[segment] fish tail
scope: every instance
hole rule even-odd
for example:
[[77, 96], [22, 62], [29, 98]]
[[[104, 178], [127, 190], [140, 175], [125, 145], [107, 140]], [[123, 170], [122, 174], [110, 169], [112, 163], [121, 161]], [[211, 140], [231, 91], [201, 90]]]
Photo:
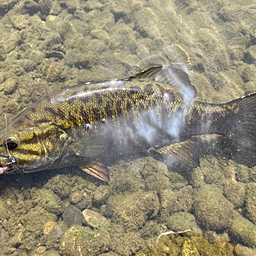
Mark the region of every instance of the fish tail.
[[252, 151], [256, 151], [256, 93], [242, 97], [243, 98], [232, 101], [226, 105], [231, 105], [233, 114], [231, 115], [228, 123], [226, 132], [226, 136], [237, 143], [243, 148], [248, 149]]

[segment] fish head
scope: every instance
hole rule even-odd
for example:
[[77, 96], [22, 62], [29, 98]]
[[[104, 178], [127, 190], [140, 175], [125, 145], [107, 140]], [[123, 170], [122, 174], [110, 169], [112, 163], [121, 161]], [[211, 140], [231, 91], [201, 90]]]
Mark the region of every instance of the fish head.
[[20, 173], [21, 172], [32, 172], [45, 169], [49, 167], [59, 159], [64, 151], [68, 136], [62, 128], [54, 123], [45, 123], [34, 127], [27, 127], [12, 131], [8, 126], [0, 131], [0, 174], [12, 172]]

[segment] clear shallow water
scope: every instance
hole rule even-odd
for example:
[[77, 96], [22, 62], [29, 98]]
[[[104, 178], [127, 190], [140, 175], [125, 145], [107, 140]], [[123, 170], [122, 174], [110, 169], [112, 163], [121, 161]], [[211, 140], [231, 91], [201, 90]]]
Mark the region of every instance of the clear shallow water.
[[[255, 3], [251, 1], [174, 1], [73, 1], [6, 1], [2, 0], [0, 4], [0, 98], [0, 119], [3, 127], [6, 122], [4, 115], [6, 114], [8, 123], [22, 110], [43, 96], [58, 89], [72, 86], [81, 82], [127, 77], [147, 68], [160, 64], [180, 68], [187, 72], [198, 93], [197, 100], [215, 103], [224, 103], [255, 91], [255, 43]], [[162, 163], [150, 158], [126, 158], [110, 167], [111, 179], [109, 187], [73, 168], [25, 175], [1, 177], [0, 215], [1, 219], [1, 245], [3, 255], [36, 255], [44, 251], [44, 255], [98, 255], [107, 251], [128, 256], [151, 244], [155, 244], [160, 233], [170, 231], [180, 231], [191, 229], [197, 233], [201, 233], [211, 240], [231, 241], [236, 244], [235, 250], [245, 254], [254, 254], [247, 248], [255, 247], [256, 217], [256, 206], [254, 200], [256, 192], [255, 177], [255, 154], [241, 149], [223, 138], [212, 136], [203, 136], [201, 152], [201, 166], [193, 170], [179, 167], [169, 169]], [[101, 223], [97, 226], [80, 215], [86, 208], [93, 212], [83, 212], [85, 216], [100, 213], [95, 218]]]

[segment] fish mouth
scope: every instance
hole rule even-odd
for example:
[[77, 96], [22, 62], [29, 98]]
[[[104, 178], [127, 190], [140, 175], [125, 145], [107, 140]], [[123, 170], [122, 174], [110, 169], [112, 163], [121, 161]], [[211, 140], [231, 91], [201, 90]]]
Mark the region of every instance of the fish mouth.
[[10, 156], [0, 155], [0, 174], [3, 174], [11, 171], [12, 169], [13, 171], [13, 168], [16, 162], [14, 158]]

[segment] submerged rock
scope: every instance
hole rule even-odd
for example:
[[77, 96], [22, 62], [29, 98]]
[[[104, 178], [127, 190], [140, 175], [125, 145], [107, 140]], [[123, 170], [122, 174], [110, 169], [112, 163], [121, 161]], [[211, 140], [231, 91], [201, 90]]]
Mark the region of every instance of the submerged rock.
[[124, 232], [126, 231], [123, 229], [122, 225], [116, 224], [112, 224], [109, 232], [111, 237], [109, 248], [113, 251], [117, 253], [119, 254], [117, 255], [122, 255], [126, 256], [131, 255], [131, 252], [135, 252], [139, 251], [143, 248], [149, 244], [144, 240], [141, 237], [138, 231], [131, 232], [133, 231]]
[[37, 253], [42, 254], [46, 251], [46, 247], [44, 246], [39, 246], [37, 249]]
[[0, 16], [2, 16], [8, 12], [18, 1], [19, 0], [10, 0], [6, 1], [1, 1], [0, 4]]
[[115, 223], [122, 223], [126, 231], [133, 231], [143, 227], [147, 219], [152, 218], [156, 216], [159, 210], [160, 205], [158, 197], [156, 193], [152, 191], [145, 192], [143, 191], [139, 191], [134, 193], [127, 193], [123, 195], [113, 195], [108, 199], [107, 206], [113, 214], [112, 217], [112, 221]]
[[69, 196], [73, 182], [67, 177], [63, 175], [56, 175], [58, 176], [54, 176], [53, 178], [49, 180], [45, 186], [45, 188], [49, 189], [56, 193], [61, 199], [65, 199], [64, 198]]
[[78, 191], [73, 191], [75, 192], [72, 192], [69, 198], [71, 203], [76, 204], [82, 200], [83, 199], [83, 195]]
[[64, 233], [67, 229], [67, 225], [66, 225], [62, 222], [56, 222], [50, 221], [46, 223], [44, 230], [44, 235], [42, 240], [42, 244], [46, 245], [47, 250], [54, 249], [56, 249], [56, 245], [60, 243], [60, 240]]
[[83, 210], [92, 206], [92, 195], [91, 195], [88, 193], [84, 193], [83, 196], [82, 200], [77, 203], [76, 206], [81, 210]]
[[254, 183], [249, 183], [247, 186], [246, 206], [246, 215], [249, 219], [249, 220], [255, 224], [256, 224], [256, 184]]
[[99, 254], [104, 252], [107, 248], [110, 241], [110, 238], [108, 232], [96, 231], [91, 230], [89, 227], [74, 226], [69, 229], [66, 232], [63, 237], [61, 241], [61, 245], [60, 249], [63, 256], [69, 256], [86, 255], [95, 256]]
[[[113, 1], [101, 0], [97, 1], [15, 0], [0, 0], [0, 80], [1, 114], [2, 126], [6, 125], [3, 114], [10, 114], [9, 123], [13, 115], [49, 92], [82, 82], [124, 77], [148, 65], [170, 65], [188, 70], [192, 83], [198, 86], [198, 99], [216, 103], [242, 96], [247, 89], [254, 90], [256, 50], [254, 24], [255, 16], [250, 0], [245, 0], [242, 7], [237, 3], [225, 9], [226, 1], [216, 4], [211, 1], [204, 1], [202, 10], [197, 8], [197, 1], [168, 1], [168, 6], [164, 1], [159, 5], [153, 1]], [[198, 224], [214, 233], [228, 232], [234, 240], [250, 246], [255, 246], [255, 226], [256, 222], [255, 185], [249, 182], [256, 181], [256, 171], [243, 165], [229, 165], [235, 176], [227, 178], [227, 168], [222, 168], [219, 158], [212, 156], [213, 161], [206, 161], [201, 156], [201, 166], [191, 172], [180, 168], [169, 168], [164, 164], [150, 157], [139, 158], [134, 161], [127, 158], [115, 165], [110, 165], [111, 183], [107, 186], [92, 187], [84, 176], [78, 180], [72, 179], [74, 168], [68, 168], [69, 175], [59, 175], [48, 180], [43, 189], [34, 184], [33, 175], [27, 175], [24, 189], [15, 190], [15, 196], [11, 196], [12, 185], [8, 184], [9, 192], [6, 188], [5, 177], [1, 180], [0, 220], [2, 224], [0, 245], [3, 255], [23, 255], [43, 252], [47, 255], [94, 255], [111, 250], [123, 255], [128, 255], [141, 249], [151, 239], [155, 241], [160, 232], [167, 229], [180, 231], [189, 228], [200, 231]], [[202, 251], [207, 255], [224, 255], [217, 245], [209, 247], [205, 240], [198, 238], [198, 244], [188, 235], [184, 241], [179, 237], [174, 244], [162, 243], [159, 250], [146, 251], [145, 255], [173, 255], [177, 252], [183, 256], [190, 253], [194, 255]], [[244, 213], [249, 220], [236, 217], [233, 225], [233, 206]], [[43, 179], [55, 171], [35, 174], [40, 184]], [[204, 183], [215, 184], [224, 194], [226, 198], [212, 186], [204, 186]], [[72, 227], [66, 232], [68, 226], [85, 224], [89, 227]], [[111, 232], [111, 242], [108, 233], [102, 233], [107, 226]], [[76, 205], [70, 205], [64, 211], [64, 204], [69, 202]], [[112, 217], [111, 226], [106, 217]], [[61, 252], [56, 252], [59, 248], [62, 237]], [[96, 212], [99, 208], [105, 217]], [[181, 245], [182, 250], [178, 251], [177, 244]], [[200, 241], [205, 248], [198, 247]], [[210, 10], [210, 16], [203, 10]], [[14, 178], [21, 181], [21, 175]], [[211, 30], [214, 22], [216, 30]], [[93, 207], [95, 211], [88, 210], [82, 211]], [[235, 14], [229, 19], [231, 11]], [[112, 227], [120, 225], [119, 230]], [[28, 191], [33, 185], [35, 190]], [[195, 213], [195, 217], [189, 213]], [[60, 216], [64, 218], [64, 224]]]
[[39, 11], [39, 7], [37, 3], [32, 0], [25, 0], [27, 1], [22, 1], [20, 5], [18, 7], [18, 12], [22, 14], [30, 14], [28, 15], [32, 16], [38, 12]]
[[113, 252], [107, 252], [109, 253], [104, 253], [97, 256], [117, 256], [119, 255]]
[[94, 193], [93, 200], [94, 202], [98, 204], [102, 204], [110, 195], [111, 191], [110, 187], [105, 185], [101, 185], [98, 187], [97, 188]]
[[196, 218], [199, 223], [205, 228], [209, 230], [216, 230], [214, 231], [222, 230], [228, 228], [231, 224], [233, 220], [234, 211], [233, 206], [221, 193], [218, 188], [213, 185], [205, 185], [200, 188], [195, 190], [194, 197], [194, 203], [193, 205]]
[[53, 221], [50, 221], [46, 223], [44, 229], [44, 233], [43, 231], [44, 235], [49, 235], [53, 229], [57, 224], [57, 223]]
[[100, 229], [108, 229], [108, 228], [110, 225], [110, 221], [101, 214], [87, 209], [82, 212], [85, 221], [87, 225], [93, 228]]
[[245, 197], [245, 187], [242, 183], [234, 181], [227, 181], [225, 184], [224, 191], [225, 195], [229, 201], [233, 204], [235, 208], [238, 208], [243, 206]]
[[160, 195], [161, 207], [161, 219], [164, 220], [169, 217], [170, 214], [173, 213], [182, 211], [183, 212], [187, 212], [191, 210], [193, 201], [192, 198], [193, 190], [191, 186], [187, 186], [183, 188], [178, 190], [166, 189], [162, 191], [161, 191]]
[[50, 0], [40, 0], [38, 4], [39, 8], [40, 11], [42, 15], [49, 15], [53, 2]]
[[[17, 216], [21, 216], [15, 219], [13, 216], [7, 224], [6, 227], [10, 235], [11, 235], [8, 240], [8, 244], [12, 247], [20, 248], [24, 248], [30, 255], [34, 249], [38, 247], [38, 239], [35, 239], [35, 237], [39, 238], [42, 237], [46, 223], [50, 221], [54, 222], [58, 221], [56, 215], [49, 213], [45, 210], [38, 206], [36, 206], [26, 214], [19, 215]], [[21, 251], [17, 255], [22, 255]]]
[[162, 162], [158, 161], [151, 157], [145, 157], [144, 160], [144, 166], [141, 171], [141, 174], [144, 179], [147, 191], [148, 190], [153, 190], [158, 191], [158, 192], [171, 186], [171, 183], [168, 177], [169, 171], [166, 165]]
[[78, 225], [82, 225], [83, 221], [83, 216], [81, 211], [76, 206], [69, 204], [65, 210], [64, 209], [63, 215], [63, 219], [65, 223], [69, 226]]
[[138, 256], [142, 256], [149, 255], [153, 256], [164, 255], [176, 255], [187, 256], [191, 255], [196, 256], [204, 255], [209, 256], [234, 256], [234, 244], [224, 240], [214, 241], [208, 241], [203, 235], [192, 232], [188, 232], [182, 233], [172, 233], [168, 235], [162, 235], [159, 239], [156, 245], [149, 246], [134, 255]]
[[62, 208], [60, 198], [56, 195], [50, 190], [45, 189], [41, 189], [41, 190], [35, 192], [35, 195], [37, 195], [36, 200], [37, 202], [49, 212], [56, 213], [54, 214], [59, 214], [62, 212]]
[[255, 247], [256, 245], [256, 238], [255, 240], [256, 234], [256, 226], [252, 223], [246, 219], [239, 215], [237, 215], [234, 219], [234, 220], [230, 228], [230, 236], [235, 239], [236, 242], [241, 242], [246, 245]]
[[8, 206], [10, 206], [10, 207], [10, 209], [12, 205], [8, 205], [10, 204], [7, 202], [11, 202], [12, 201], [8, 199], [5, 203], [5, 200], [1, 199], [0, 200], [0, 220], [2, 221], [9, 215], [8, 212], [7, 208], [9, 208]]
[[139, 171], [144, 169], [145, 162], [144, 158], [141, 159], [136, 159], [135, 161], [131, 161], [127, 162], [121, 161], [116, 165], [110, 167], [109, 169], [111, 173], [113, 173], [111, 180], [113, 183], [113, 192], [118, 193], [123, 193], [124, 191], [128, 191], [133, 192], [146, 189], [145, 188], [145, 183]]
[[0, 47], [0, 61], [4, 61], [6, 58], [6, 53], [4, 48], [1, 44]]
[[168, 218], [167, 222], [167, 226], [169, 230], [176, 231], [184, 231], [190, 229], [197, 233], [202, 233], [202, 232], [199, 227], [194, 216], [194, 215], [191, 214], [186, 212], [177, 212], [179, 213], [175, 213]]

